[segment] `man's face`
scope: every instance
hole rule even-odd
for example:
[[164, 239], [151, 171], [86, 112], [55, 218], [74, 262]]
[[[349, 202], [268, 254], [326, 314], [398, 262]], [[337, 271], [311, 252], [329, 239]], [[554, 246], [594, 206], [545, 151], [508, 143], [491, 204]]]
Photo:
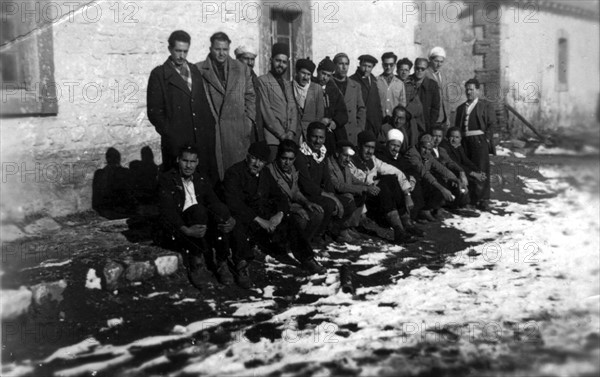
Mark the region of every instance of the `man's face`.
[[188, 53], [190, 44], [185, 42], [176, 41], [174, 46], [169, 48], [170, 56], [173, 62], [178, 66], [182, 65], [185, 61]]
[[371, 160], [373, 156], [375, 151], [376, 143], [375, 141], [371, 141], [373, 142], [368, 142], [362, 145], [361, 146], [361, 158], [366, 161], [367, 161]]
[[432, 150], [432, 144], [429, 142], [421, 142], [419, 145], [419, 150], [421, 157], [425, 160], [430, 158], [431, 148]]
[[438, 72], [439, 70], [442, 66], [445, 60], [445, 58], [440, 56], [436, 56], [431, 59], [430, 58], [431, 66], [434, 72]]
[[382, 65], [384, 70], [384, 75], [388, 76], [393, 75], [393, 73], [396, 62], [394, 58], [388, 58], [382, 61]]
[[363, 76], [367, 76], [370, 75], [372, 70], [374, 66], [374, 64], [370, 62], [362, 61], [359, 66], [360, 70], [361, 71]]
[[403, 129], [406, 124], [406, 112], [401, 110], [399, 110], [394, 113], [393, 120], [393, 124], [394, 128], [401, 129], [402, 127]]
[[255, 62], [255, 57], [250, 56], [252, 55], [248, 55], [244, 54], [246, 55], [240, 55], [238, 58], [239, 61], [247, 65], [251, 70], [254, 68]]
[[305, 68], [303, 68], [296, 72], [296, 73], [295, 77], [296, 81], [300, 86], [304, 87], [310, 83], [312, 75], [310, 71]]
[[442, 130], [434, 130], [432, 131], [433, 147], [438, 147], [440, 143], [443, 138], [443, 134]]
[[311, 133], [308, 138], [308, 144], [314, 152], [321, 150], [320, 149], [324, 144], [326, 135], [325, 134], [325, 130], [321, 129], [313, 129]]
[[329, 71], [320, 70], [317, 72], [317, 76], [319, 83], [319, 84], [323, 86], [327, 84], [331, 78], [333, 74], [333, 72]]
[[185, 152], [177, 159], [179, 170], [181, 175], [186, 178], [191, 176], [195, 171], [199, 163], [197, 154], [193, 153]]
[[337, 68], [336, 71], [337, 74], [342, 77], [346, 77], [348, 73], [349, 65], [349, 60], [344, 57], [340, 57], [335, 64]]
[[397, 69], [397, 73], [401, 80], [404, 81], [409, 77], [410, 73], [410, 66], [407, 64], [401, 64]]
[[212, 44], [210, 48], [210, 54], [212, 58], [216, 61], [220, 63], [224, 63], [229, 55], [229, 44], [227, 41], [223, 41], [215, 40]]
[[295, 154], [292, 152], [285, 152], [279, 156], [276, 161], [276, 162], [278, 166], [283, 172], [291, 174], [295, 159]]
[[458, 131], [452, 131], [449, 136], [449, 141], [452, 146], [456, 148], [457, 147], [461, 145], [462, 137], [460, 132]]
[[252, 155], [248, 154], [246, 160], [248, 168], [251, 174], [256, 175], [258, 175], [260, 172], [264, 167], [266, 163], [266, 161], [264, 161]]
[[425, 76], [425, 71], [427, 68], [427, 62], [423, 60], [418, 60], [420, 61], [416, 64], [414, 69], [415, 71], [414, 73], [416, 78], [419, 80], [423, 79]]
[[349, 153], [348, 152], [348, 148], [342, 148], [344, 149], [340, 152], [336, 154], [336, 159], [339, 165], [345, 167], [349, 165], [351, 161], [351, 157]]
[[287, 55], [283, 54], [279, 54], [271, 58], [271, 60], [272, 68], [275, 73], [280, 76], [282, 75], [286, 72], [288, 64], [288, 59]]
[[473, 101], [474, 99], [478, 97], [479, 91], [476, 87], [476, 85], [474, 84], [469, 84], [465, 86], [467, 100], [469, 101]]
[[396, 156], [399, 154], [402, 143], [398, 140], [391, 140], [387, 142], [387, 146], [388, 150], [392, 156]]

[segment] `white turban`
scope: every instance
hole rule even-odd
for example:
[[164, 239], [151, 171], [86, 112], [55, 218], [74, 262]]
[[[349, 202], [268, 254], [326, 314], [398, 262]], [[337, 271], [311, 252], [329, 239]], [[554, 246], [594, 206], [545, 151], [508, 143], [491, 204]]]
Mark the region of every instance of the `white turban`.
[[238, 47], [233, 51], [237, 59], [240, 55], [249, 55], [253, 58], [256, 58], [257, 55], [254, 50], [246, 46], [242, 45]]
[[436, 47], [432, 48], [429, 54], [429, 57], [430, 59], [435, 57], [438, 56], [445, 58], [446, 58], [446, 54], [445, 50], [441, 47]]
[[404, 139], [404, 135], [400, 130], [396, 129], [391, 129], [387, 134], [387, 141], [396, 140], [400, 141], [400, 143], [403, 143]]

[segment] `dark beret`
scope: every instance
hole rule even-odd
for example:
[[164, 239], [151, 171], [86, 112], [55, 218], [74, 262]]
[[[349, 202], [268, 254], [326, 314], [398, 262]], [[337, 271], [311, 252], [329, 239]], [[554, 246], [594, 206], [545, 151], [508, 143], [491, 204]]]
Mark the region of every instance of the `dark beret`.
[[321, 70], [329, 72], [334, 72], [336, 68], [336, 67], [332, 60], [327, 56], [320, 62], [318, 66], [318, 70]]
[[271, 152], [269, 147], [265, 141], [259, 141], [251, 144], [248, 150], [248, 153], [253, 156], [263, 161], [269, 161]]
[[362, 61], [373, 63], [371, 64], [375, 65], [378, 63], [378, 60], [374, 57], [372, 55], [364, 54], [366, 55], [362, 55], [358, 58], [360, 62], [364, 62]]
[[371, 131], [362, 131], [357, 135], [358, 143], [362, 145], [368, 142], [375, 142], [376, 138], [375, 134]]
[[289, 59], [290, 53], [289, 45], [284, 43], [275, 43], [272, 47], [272, 55], [273, 57], [277, 55], [282, 54], [286, 55]]
[[313, 74], [316, 67], [315, 65], [311, 60], [307, 59], [298, 59], [296, 63], [296, 72], [298, 72], [302, 69], [306, 69], [312, 74]]

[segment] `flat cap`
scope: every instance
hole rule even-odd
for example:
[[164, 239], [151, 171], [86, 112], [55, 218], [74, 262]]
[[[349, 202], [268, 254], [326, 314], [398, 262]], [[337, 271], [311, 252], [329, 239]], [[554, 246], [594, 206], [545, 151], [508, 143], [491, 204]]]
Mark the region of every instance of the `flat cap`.
[[350, 141], [346, 140], [341, 140], [336, 143], [336, 149], [339, 151], [343, 151], [349, 155], [349, 156], [353, 156], [355, 153], [355, 147]]
[[378, 60], [374, 57], [372, 55], [366, 54], [364, 55], [362, 55], [358, 58], [360, 62], [364, 62], [362, 61], [373, 63], [371, 64], [375, 65], [378, 63]]

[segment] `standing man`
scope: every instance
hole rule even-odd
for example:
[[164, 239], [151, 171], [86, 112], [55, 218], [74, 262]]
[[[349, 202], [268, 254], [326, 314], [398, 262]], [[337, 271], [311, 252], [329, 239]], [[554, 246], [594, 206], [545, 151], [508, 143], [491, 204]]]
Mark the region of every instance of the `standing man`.
[[212, 114], [201, 75], [197, 67], [189, 63], [186, 59], [191, 41], [190, 35], [181, 29], [172, 33], [168, 40], [170, 56], [164, 64], [153, 69], [149, 79], [147, 93], [147, 112], [149, 120], [161, 136], [162, 172], [167, 171], [177, 166], [176, 160], [180, 148], [189, 143], [199, 151], [199, 158], [198, 171], [210, 178], [212, 182], [218, 181], [219, 177], [215, 152], [215, 119]]
[[441, 100], [439, 87], [436, 81], [426, 76], [426, 72], [428, 64], [427, 59], [423, 58], [416, 58], [415, 63], [414, 74], [409, 77], [414, 84], [423, 109], [423, 117], [426, 128], [426, 132], [430, 132], [433, 127], [436, 123], [440, 113]]
[[495, 147], [493, 143], [492, 133], [497, 121], [495, 111], [491, 102], [478, 98], [480, 85], [477, 79], [471, 78], [465, 84], [467, 101], [458, 107], [455, 122], [455, 126], [462, 130], [464, 137], [462, 141], [464, 147], [468, 158], [478, 167], [478, 170], [484, 173], [486, 178], [483, 182], [478, 182], [471, 194], [471, 204], [475, 205], [482, 210], [489, 210], [490, 188], [490, 163], [489, 154], [495, 154]]
[[335, 73], [333, 79], [334, 83], [343, 97], [347, 110], [348, 118], [348, 122], [345, 126], [347, 137], [351, 143], [356, 144], [358, 133], [364, 130], [366, 121], [366, 108], [364, 103], [360, 86], [356, 81], [348, 79], [349, 59], [348, 55], [344, 53], [339, 53], [334, 56], [333, 62], [336, 66]]
[[383, 122], [388, 122], [392, 116], [392, 112], [395, 107], [399, 105], [406, 106], [407, 101], [404, 83], [398, 77], [394, 76], [394, 69], [396, 65], [397, 57], [393, 52], [385, 52], [381, 58], [384, 71], [377, 79], [377, 85], [381, 102]]
[[251, 139], [255, 141], [264, 139], [264, 132], [259, 104], [258, 89], [258, 77], [254, 71], [255, 61], [257, 55], [255, 50], [242, 45], [236, 48], [234, 52], [237, 60], [249, 67], [252, 79], [253, 86], [256, 96], [256, 115], [253, 129]]
[[375, 57], [367, 54], [359, 56], [359, 66], [354, 74], [350, 78], [361, 84], [363, 101], [364, 101], [366, 108], [366, 119], [365, 130], [371, 131], [377, 136], [380, 132], [381, 126], [383, 122], [382, 119], [381, 101], [377, 84], [377, 78], [371, 73], [378, 61]]
[[228, 167], [244, 158], [247, 149], [251, 142], [251, 132], [255, 119], [256, 110], [255, 93], [250, 70], [247, 66], [229, 57], [230, 39], [224, 32], [217, 32], [210, 37], [210, 44], [209, 53], [205, 61], [196, 64], [206, 83], [212, 111], [217, 123], [216, 141], [215, 146], [220, 178]]
[[441, 68], [445, 61], [446, 57], [446, 51], [441, 47], [435, 47], [430, 51], [429, 58], [429, 68], [426, 72], [427, 77], [436, 81], [438, 85], [440, 100], [440, 110], [438, 114], [438, 118], [435, 120], [435, 124], [440, 125], [445, 129], [449, 126], [449, 115], [450, 111], [446, 102], [444, 91], [447, 83], [445, 78], [441, 75]]
[[[406, 108], [410, 115], [412, 124], [413, 122], [417, 127], [419, 136], [427, 132], [427, 128], [424, 115], [423, 105], [419, 97], [416, 83], [414, 82], [413, 77], [409, 74], [413, 66], [412, 61], [405, 57], [398, 61], [397, 66], [397, 76], [404, 84], [406, 99]], [[415, 143], [419, 140], [417, 139]]]
[[293, 88], [294, 98], [297, 106], [301, 127], [301, 140], [306, 140], [306, 131], [309, 124], [316, 121], [324, 123], [324, 99], [323, 90], [321, 86], [315, 83], [311, 82], [312, 75], [316, 67], [314, 63], [308, 59], [299, 59], [296, 63], [296, 69], [293, 84]]
[[289, 45], [281, 43], [277, 43], [272, 46], [271, 63], [271, 70], [266, 74], [259, 77], [258, 82], [260, 109], [263, 122], [265, 140], [269, 146], [272, 156], [276, 156], [278, 145], [281, 140], [290, 139], [297, 141], [299, 137], [299, 122], [296, 104], [294, 98], [292, 84], [284, 78], [289, 62]]
[[325, 145], [329, 154], [335, 149], [337, 141], [348, 139], [345, 126], [348, 122], [348, 115], [343, 95], [332, 80], [336, 67], [332, 60], [327, 55], [319, 64], [317, 68], [317, 77], [312, 80], [317, 83], [323, 88], [325, 118], [323, 120], [327, 128], [326, 140]]

